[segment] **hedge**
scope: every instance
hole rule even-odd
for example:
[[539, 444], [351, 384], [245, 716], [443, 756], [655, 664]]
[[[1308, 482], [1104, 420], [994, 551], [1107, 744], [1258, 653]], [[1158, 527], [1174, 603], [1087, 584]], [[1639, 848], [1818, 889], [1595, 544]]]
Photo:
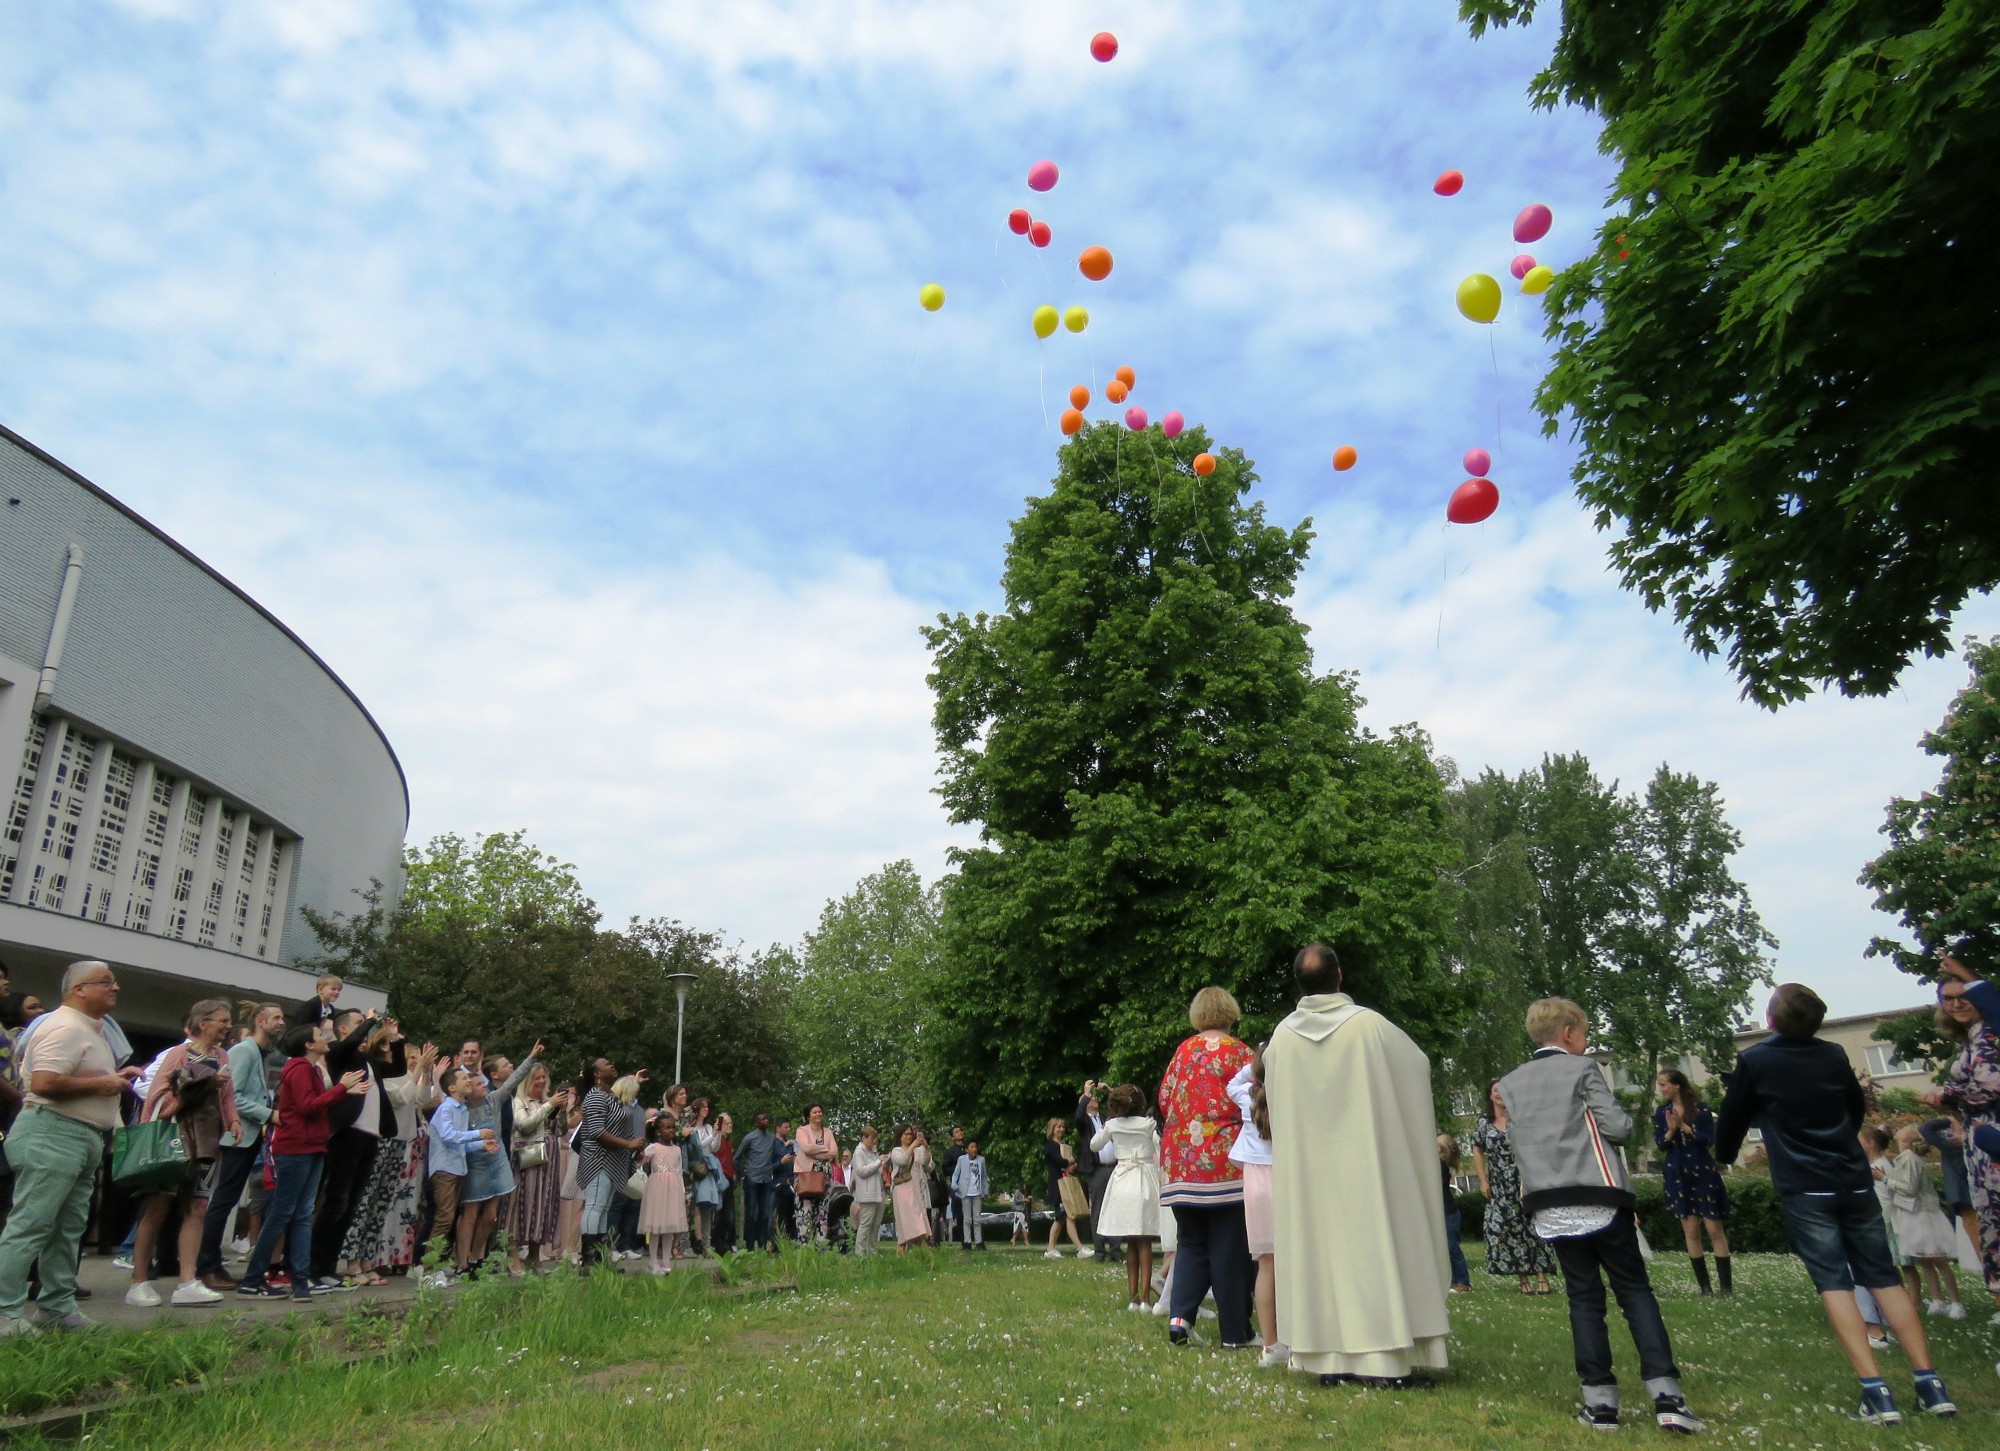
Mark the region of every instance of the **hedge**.
[[[1784, 1229], [1777, 1196], [1768, 1177], [1741, 1173], [1724, 1176], [1732, 1207], [1726, 1225], [1732, 1251], [1790, 1253], [1790, 1246]], [[1657, 1252], [1663, 1255], [1685, 1252], [1681, 1224], [1665, 1209], [1663, 1180], [1656, 1176], [1633, 1176], [1632, 1183], [1643, 1231]], [[1486, 1198], [1474, 1189], [1457, 1194], [1462, 1216], [1461, 1238], [1472, 1241], [1482, 1241]]]

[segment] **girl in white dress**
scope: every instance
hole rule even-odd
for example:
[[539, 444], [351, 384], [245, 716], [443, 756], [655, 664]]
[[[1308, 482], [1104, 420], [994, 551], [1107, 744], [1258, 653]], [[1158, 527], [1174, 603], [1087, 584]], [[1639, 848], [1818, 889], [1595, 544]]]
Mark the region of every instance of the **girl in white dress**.
[[1094, 1235], [1106, 1240], [1125, 1240], [1129, 1311], [1150, 1313], [1147, 1301], [1152, 1293], [1152, 1249], [1161, 1227], [1159, 1151], [1159, 1131], [1146, 1113], [1145, 1093], [1128, 1083], [1111, 1091], [1105, 1102], [1110, 1115], [1088, 1146], [1095, 1153], [1108, 1143], [1115, 1146], [1117, 1161], [1102, 1199]]
[[1894, 1138], [1899, 1151], [1885, 1175], [1897, 1241], [1908, 1264], [1924, 1282], [1926, 1311], [1955, 1320], [1967, 1315], [1959, 1295], [1954, 1263], [1958, 1228], [1943, 1214], [1931, 1171], [1921, 1154], [1927, 1147], [1914, 1124], [1899, 1128]]

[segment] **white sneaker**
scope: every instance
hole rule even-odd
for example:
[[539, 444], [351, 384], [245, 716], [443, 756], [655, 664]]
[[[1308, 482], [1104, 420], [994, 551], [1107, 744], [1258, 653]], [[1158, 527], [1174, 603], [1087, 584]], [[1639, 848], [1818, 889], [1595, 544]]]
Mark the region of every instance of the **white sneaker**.
[[232, 1241], [229, 1246], [230, 1256], [235, 1259], [247, 1259], [253, 1247], [251, 1241], [246, 1238], [239, 1238]]
[[1076, 1257], [1081, 1260], [1089, 1260], [1095, 1258], [1096, 1251], [1092, 1248], [1087, 1246], [1079, 1249]]
[[176, 1306], [191, 1306], [210, 1305], [220, 1302], [224, 1296], [202, 1284], [198, 1279], [180, 1283], [172, 1293], [171, 1303]]
[[1045, 1252], [1043, 1258], [1050, 1260], [1058, 1260], [1062, 1258], [1060, 1251], [1051, 1249]]
[[[1892, 1339], [1887, 1335], [1871, 1331], [1867, 1337], [1870, 1348], [1877, 1351], [1887, 1351], [1893, 1343]], [[2000, 1316], [1996, 1316], [1996, 1322], [2000, 1324]]]
[[1265, 1348], [1260, 1355], [1257, 1364], [1260, 1369], [1286, 1366], [1289, 1361], [1289, 1348], [1281, 1342]]
[[141, 1308], [157, 1308], [163, 1303], [161, 1297], [148, 1281], [133, 1284], [124, 1297], [124, 1303], [129, 1306]]
[[451, 1287], [455, 1282], [449, 1271], [440, 1270], [423, 1277], [421, 1283], [424, 1288], [437, 1289], [443, 1289]]
[[1143, 1312], [1144, 1308], [1139, 1302], [1133, 1301], [1128, 1303], [1126, 1310], [1133, 1313]]
[[132, 1255], [115, 1255], [111, 1263], [115, 1269], [130, 1271], [135, 1267]]
[[1164, 1299], [1160, 1299], [1153, 1304], [1151, 1312], [1154, 1316], [1164, 1318], [1169, 1317], [1170, 1313], [1168, 1302]]
[[1947, 1319], [1954, 1321], [1961, 1321], [1967, 1318], [1967, 1310], [1962, 1302], [1945, 1302], [1943, 1313]]

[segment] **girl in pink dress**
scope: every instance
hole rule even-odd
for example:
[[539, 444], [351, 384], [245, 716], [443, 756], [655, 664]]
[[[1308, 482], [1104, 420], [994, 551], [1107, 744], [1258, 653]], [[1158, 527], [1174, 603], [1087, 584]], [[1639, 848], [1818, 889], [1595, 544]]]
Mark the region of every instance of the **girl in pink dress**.
[[655, 1141], [645, 1147], [641, 1158], [648, 1175], [640, 1206], [637, 1230], [648, 1237], [649, 1262], [653, 1274], [667, 1274], [678, 1257], [676, 1237], [688, 1231], [687, 1196], [682, 1167], [682, 1151], [675, 1139], [676, 1120], [664, 1112], [653, 1122]]

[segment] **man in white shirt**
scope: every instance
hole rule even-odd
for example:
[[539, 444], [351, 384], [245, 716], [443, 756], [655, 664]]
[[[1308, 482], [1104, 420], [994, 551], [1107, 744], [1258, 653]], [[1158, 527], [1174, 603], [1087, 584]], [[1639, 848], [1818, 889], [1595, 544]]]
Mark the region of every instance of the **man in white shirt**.
[[119, 1097], [139, 1070], [119, 1067], [102, 1022], [119, 997], [114, 971], [103, 961], [85, 960], [71, 964], [62, 978], [63, 1004], [41, 1020], [19, 1063], [27, 1099], [6, 1146], [15, 1174], [15, 1201], [0, 1243], [0, 1337], [32, 1329], [26, 1318], [29, 1270], [40, 1260], [42, 1283], [39, 1305], [42, 1323], [73, 1331], [91, 1323], [76, 1309], [75, 1282], [79, 1245], [86, 1227], [94, 1180], [103, 1156], [103, 1134], [119, 1124]]

